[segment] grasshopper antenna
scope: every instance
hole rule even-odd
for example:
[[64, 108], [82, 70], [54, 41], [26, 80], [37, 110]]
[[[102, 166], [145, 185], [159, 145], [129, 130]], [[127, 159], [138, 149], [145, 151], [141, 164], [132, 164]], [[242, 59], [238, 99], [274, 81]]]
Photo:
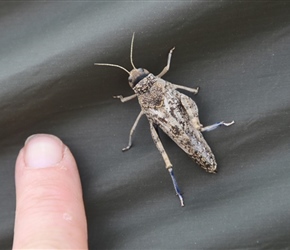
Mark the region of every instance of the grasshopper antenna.
[[120, 68], [121, 69], [128, 73], [130, 76], [130, 72], [126, 69], [123, 67], [119, 65], [106, 63], [94, 63], [94, 65], [108, 66]]
[[[119, 65], [106, 63], [94, 63], [94, 65], [104, 66], [108, 66], [120, 68], [121, 69], [128, 73], [130, 76], [130, 72], [125, 68]], [[132, 38], [131, 45], [130, 54], [130, 58], [131, 64], [134, 69], [136, 69], [136, 68], [133, 62], [133, 49], [134, 37], [135, 33], [134, 31]]]
[[130, 58], [131, 64], [134, 69], [136, 69], [136, 68], [133, 62], [133, 46], [135, 33], [134, 31], [132, 38], [131, 45], [130, 54]]

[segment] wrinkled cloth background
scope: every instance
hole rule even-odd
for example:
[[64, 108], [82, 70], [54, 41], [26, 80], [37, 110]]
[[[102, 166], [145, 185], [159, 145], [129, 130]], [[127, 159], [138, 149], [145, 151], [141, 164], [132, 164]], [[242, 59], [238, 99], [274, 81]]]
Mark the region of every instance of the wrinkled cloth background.
[[[89, 232], [89, 245], [92, 249], [288, 249], [290, 245], [289, 231], [290, 207], [289, 137], [290, 133], [290, 1], [192, 1], [186, 2], [146, 1], [108, 2], [76, 1], [13, 2], [3, 1], [0, 5], [0, 167], [0, 249], [11, 249], [15, 208], [14, 167], [16, 157], [26, 138], [33, 133], [51, 133], [60, 137], [71, 149], [77, 161], [82, 182]], [[167, 137], [161, 133], [162, 141], [174, 166], [176, 178], [184, 194], [185, 207], [181, 208], [163, 161], [152, 140], [146, 118], [142, 118], [134, 136], [132, 149], [123, 154], [121, 150], [128, 142], [129, 131], [140, 110], [136, 99], [123, 104], [111, 96], [120, 94], [127, 96], [133, 94], [127, 82], [128, 75], [120, 69], [108, 67], [94, 66], [95, 62], [115, 63], [131, 70], [129, 55], [131, 38], [135, 31], [134, 62], [137, 67], [144, 67], [154, 74], [158, 74], [166, 64], [168, 51], [175, 46], [170, 70], [163, 78], [173, 83], [191, 87], [201, 87], [198, 95], [187, 94], [193, 98], [199, 107], [201, 121], [205, 126], [220, 121], [236, 120], [236, 124], [227, 128], [223, 127], [204, 135], [216, 156], [219, 171], [217, 175], [209, 175], [200, 168]]]

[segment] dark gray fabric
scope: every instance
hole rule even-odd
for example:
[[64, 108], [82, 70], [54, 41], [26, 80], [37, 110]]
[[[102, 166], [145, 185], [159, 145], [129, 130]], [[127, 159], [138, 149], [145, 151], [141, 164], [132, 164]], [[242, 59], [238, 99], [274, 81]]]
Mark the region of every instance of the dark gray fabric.
[[[289, 141], [290, 131], [290, 83], [290, 3], [286, 1], [211, 1], [167, 2], [163, 1], [107, 2], [75, 1], [13, 2], [0, 2], [0, 105], [1, 109], [0, 172], [0, 249], [11, 249], [15, 208], [14, 167], [15, 159], [27, 136], [36, 133], [51, 133], [60, 137], [71, 149], [77, 160], [81, 177], [89, 229], [89, 245], [92, 249], [288, 249], [290, 245], [289, 233], [290, 205]], [[131, 37], [136, 32], [134, 52], [135, 66], [146, 68], [154, 74], [158, 74], [166, 64], [168, 51], [175, 45], [170, 71], [163, 77], [168, 81], [192, 87], [200, 86], [200, 93], [196, 96], [189, 94], [199, 105], [201, 122], [206, 125], [219, 121], [236, 121], [235, 125], [228, 128], [220, 128], [204, 135], [217, 158], [219, 172], [216, 176], [205, 173], [165, 135], [161, 134], [163, 143], [174, 166], [176, 178], [184, 194], [185, 207], [181, 209], [162, 159], [151, 139], [148, 123], [145, 118], [141, 120], [134, 137], [134, 147], [124, 154], [120, 149], [127, 145], [129, 131], [140, 109], [136, 100], [123, 104], [111, 97], [116, 94], [129, 95], [133, 93], [127, 82], [128, 75], [122, 70], [109, 67], [93, 66], [94, 61], [119, 64], [130, 70], [129, 54]]]

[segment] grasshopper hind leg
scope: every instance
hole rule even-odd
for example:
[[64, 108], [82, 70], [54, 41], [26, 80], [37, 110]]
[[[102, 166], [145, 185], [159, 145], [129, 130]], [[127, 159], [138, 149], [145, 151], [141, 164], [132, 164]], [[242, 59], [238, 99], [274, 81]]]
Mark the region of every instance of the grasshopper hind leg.
[[158, 134], [158, 126], [150, 122], [150, 129], [153, 140], [157, 148], [161, 154], [165, 163], [166, 167], [167, 171], [168, 170], [173, 183], [173, 184], [176, 194], [179, 198], [182, 207], [183, 206], [184, 206], [183, 198], [179, 188], [173, 172], [172, 165], [166, 152], [162, 144]]
[[183, 94], [180, 94], [180, 99], [181, 103], [185, 109], [188, 115], [190, 120], [192, 121], [192, 125], [198, 130], [202, 132], [209, 131], [211, 131], [221, 126], [225, 126], [227, 127], [232, 125], [236, 122], [232, 121], [228, 123], [227, 123], [223, 121], [222, 122], [218, 122], [214, 124], [208, 126], [202, 127], [204, 126], [200, 123], [198, 115], [198, 109], [196, 104], [192, 99], [187, 96]]
[[222, 121], [222, 122], [215, 123], [215, 124], [204, 127], [201, 128], [201, 130], [202, 132], [207, 131], [211, 131], [219, 127], [220, 126], [225, 126], [227, 127], [232, 125], [236, 122], [233, 121], [228, 123], [226, 123]]
[[178, 185], [174, 175], [173, 169], [171, 168], [168, 169], [168, 170], [170, 174], [174, 187], [175, 191], [177, 196], [179, 197], [182, 208], [184, 205], [184, 203], [183, 198]]

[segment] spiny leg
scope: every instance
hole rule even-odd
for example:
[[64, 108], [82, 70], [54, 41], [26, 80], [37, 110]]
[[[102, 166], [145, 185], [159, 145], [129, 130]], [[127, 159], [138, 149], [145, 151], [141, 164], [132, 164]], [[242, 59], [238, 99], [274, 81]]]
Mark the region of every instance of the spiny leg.
[[215, 123], [215, 124], [204, 127], [201, 128], [201, 130], [202, 132], [207, 131], [211, 131], [215, 129], [220, 126], [229, 126], [234, 124], [235, 123], [234, 121], [227, 123], [226, 123], [222, 121], [222, 122]]
[[165, 163], [166, 167], [166, 170], [167, 168], [169, 172], [172, 180], [175, 191], [178, 196], [180, 200], [181, 206], [184, 206], [183, 198], [179, 188], [173, 172], [172, 165], [166, 152], [161, 142], [157, 132], [152, 122], [150, 122], [150, 129], [153, 140], [157, 148], [161, 154]]
[[173, 51], [175, 48], [174, 46], [170, 51], [168, 55], [167, 65], [163, 68], [163, 70], [156, 76], [160, 78], [164, 75], [169, 71], [171, 59]]
[[122, 149], [123, 152], [129, 150], [131, 148], [132, 144], [132, 136], [135, 130], [140, 119], [143, 114], [142, 110], [137, 117], [130, 131], [129, 140], [128, 146]]
[[121, 103], [122, 101], [123, 103], [133, 99], [138, 95], [134, 94], [133, 95], [125, 97], [121, 96], [123, 95], [113, 96], [113, 98], [120, 99]]

